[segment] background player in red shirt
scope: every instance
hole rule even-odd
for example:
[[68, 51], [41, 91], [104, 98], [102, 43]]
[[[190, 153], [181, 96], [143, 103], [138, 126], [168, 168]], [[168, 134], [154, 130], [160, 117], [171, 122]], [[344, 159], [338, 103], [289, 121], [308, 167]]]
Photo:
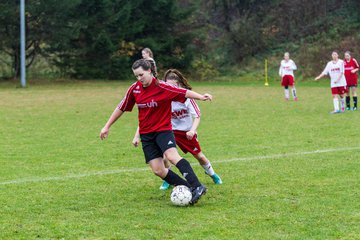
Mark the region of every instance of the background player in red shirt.
[[[185, 102], [186, 98], [196, 99], [205, 101], [213, 99], [210, 94], [199, 94], [190, 90], [177, 88], [166, 83], [160, 82], [153, 76], [150, 63], [144, 59], [140, 59], [135, 62], [132, 67], [133, 72], [137, 80], [128, 90], [125, 96], [112, 114], [100, 133], [100, 138], [103, 140], [108, 136], [110, 127], [120, 118], [125, 111], [132, 111], [133, 106], [137, 104], [138, 109], [139, 129], [142, 146], [146, 161], [154, 173], [156, 175], [167, 181], [170, 185], [185, 185], [190, 187], [192, 192], [192, 199], [190, 203], [193, 204], [197, 202], [201, 196], [205, 194], [207, 190], [205, 186], [201, 184], [188, 161], [181, 157], [176, 149], [175, 138], [172, 131], [171, 122], [171, 101]], [[176, 166], [185, 178], [186, 181], [175, 173], [164, 166], [163, 156], [165, 156], [172, 164]]]
[[352, 110], [357, 110], [357, 96], [356, 89], [358, 84], [357, 77], [357, 72], [359, 69], [359, 65], [356, 59], [352, 58], [350, 52], [346, 51], [344, 55], [345, 58], [344, 63], [344, 74], [346, 79], [348, 90], [346, 94], [346, 110], [350, 110], [350, 89], [352, 94], [354, 107], [353, 106]]

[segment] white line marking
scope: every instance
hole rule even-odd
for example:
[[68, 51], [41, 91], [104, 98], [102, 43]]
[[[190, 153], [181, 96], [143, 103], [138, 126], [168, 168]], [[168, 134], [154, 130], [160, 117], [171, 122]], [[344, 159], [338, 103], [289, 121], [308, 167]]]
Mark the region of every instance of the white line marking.
[[[98, 176], [123, 173], [146, 171], [151, 170], [147, 167], [142, 168], [130, 168], [110, 170], [106, 170], [102, 171], [85, 173], [81, 174], [72, 174], [63, 176], [59, 176], [45, 177], [44, 178], [38, 177], [18, 179], [1, 182], [0, 181], [0, 185], [20, 184], [25, 183], [38, 182], [57, 181], [61, 181], [69, 179], [74, 179], [87, 177], [94, 176]], [[224, 163], [242, 161], [262, 160], [263, 159], [284, 158], [294, 156], [317, 154], [333, 152], [347, 151], [356, 150], [360, 150], [360, 146], [356, 147], [338, 148], [317, 150], [313, 151], [299, 152], [262, 156], [247, 157], [226, 159], [223, 160], [213, 161], [215, 163]], [[192, 165], [197, 165], [197, 163], [193, 163]]]

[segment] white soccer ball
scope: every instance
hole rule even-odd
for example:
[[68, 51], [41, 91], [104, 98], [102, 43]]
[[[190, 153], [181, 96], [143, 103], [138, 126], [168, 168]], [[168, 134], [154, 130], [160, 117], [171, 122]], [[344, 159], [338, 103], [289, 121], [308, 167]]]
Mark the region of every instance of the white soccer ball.
[[188, 206], [192, 198], [192, 194], [190, 190], [187, 186], [183, 185], [179, 185], [179, 186], [174, 187], [171, 193], [171, 194], [170, 198], [172, 203], [177, 206]]

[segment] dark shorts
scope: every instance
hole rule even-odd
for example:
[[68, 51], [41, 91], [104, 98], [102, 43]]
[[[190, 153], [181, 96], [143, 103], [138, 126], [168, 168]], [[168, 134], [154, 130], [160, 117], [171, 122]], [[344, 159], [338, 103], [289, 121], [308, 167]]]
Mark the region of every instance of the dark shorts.
[[163, 153], [168, 149], [174, 147], [176, 148], [176, 144], [174, 135], [172, 131], [163, 131], [159, 132], [156, 132], [144, 134], [140, 134], [141, 141], [146, 163], [156, 158], [161, 158], [163, 157]]

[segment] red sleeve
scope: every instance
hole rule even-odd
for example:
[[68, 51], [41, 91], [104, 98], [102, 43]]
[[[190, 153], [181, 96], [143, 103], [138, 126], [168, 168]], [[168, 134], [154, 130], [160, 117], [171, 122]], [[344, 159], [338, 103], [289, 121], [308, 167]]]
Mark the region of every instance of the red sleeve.
[[185, 94], [186, 96], [187, 89], [181, 88], [174, 86], [171, 85], [163, 82], [162, 81], [159, 85], [159, 87], [165, 90], [166, 90], [167, 97], [173, 101], [175, 101], [183, 103], [186, 101]]
[[122, 111], [124, 112], [127, 111], [132, 111], [133, 107], [135, 104], [135, 98], [133, 94], [133, 89], [135, 86], [135, 84], [133, 84], [128, 90], [125, 96], [120, 103], [119, 103], [117, 108]]

